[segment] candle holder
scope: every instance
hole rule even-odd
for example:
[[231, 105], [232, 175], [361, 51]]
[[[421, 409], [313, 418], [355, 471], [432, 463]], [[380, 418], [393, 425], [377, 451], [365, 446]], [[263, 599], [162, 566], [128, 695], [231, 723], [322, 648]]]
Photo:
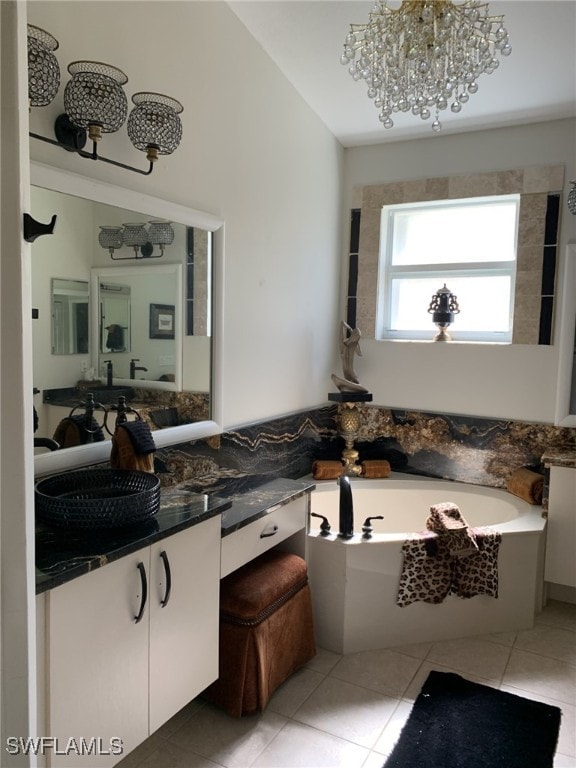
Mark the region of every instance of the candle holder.
[[434, 341], [450, 341], [451, 337], [447, 332], [448, 327], [454, 322], [454, 315], [459, 313], [460, 309], [457, 301], [457, 297], [445, 285], [433, 295], [427, 311], [433, 315], [433, 321], [439, 329], [439, 333], [434, 337]]
[[372, 394], [367, 392], [339, 392], [328, 394], [328, 399], [340, 403], [338, 419], [338, 434], [344, 439], [345, 447], [342, 452], [343, 474], [347, 476], [357, 476], [361, 474], [362, 468], [358, 462], [359, 454], [355, 447], [355, 442], [358, 437], [362, 422], [362, 412], [358, 404], [372, 401]]

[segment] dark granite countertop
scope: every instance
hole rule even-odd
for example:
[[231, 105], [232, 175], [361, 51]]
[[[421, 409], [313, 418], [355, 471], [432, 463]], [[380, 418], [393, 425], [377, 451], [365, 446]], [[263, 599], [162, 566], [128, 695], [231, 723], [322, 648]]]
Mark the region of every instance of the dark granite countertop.
[[307, 480], [300, 481], [283, 479], [276, 479], [263, 483], [256, 478], [251, 485], [245, 477], [239, 486], [231, 482], [226, 489], [226, 497], [221, 493], [225, 488], [219, 487], [219, 495], [200, 493], [184, 485], [162, 489], [159, 513], [151, 520], [122, 530], [102, 532], [65, 530], [38, 523], [36, 531], [36, 594], [42, 593], [160, 540], [222, 513], [222, 537], [229, 534], [265, 515], [278, 506], [286, 504], [314, 489], [314, 483]]
[[555, 466], [559, 467], [576, 468], [576, 448], [573, 446], [566, 446], [547, 450], [542, 457], [542, 463], [547, 467]]

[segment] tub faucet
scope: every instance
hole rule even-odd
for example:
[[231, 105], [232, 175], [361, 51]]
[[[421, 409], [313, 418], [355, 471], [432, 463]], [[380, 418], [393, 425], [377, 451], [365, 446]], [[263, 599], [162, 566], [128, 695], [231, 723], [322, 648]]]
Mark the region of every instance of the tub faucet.
[[338, 537], [348, 539], [352, 538], [354, 534], [354, 521], [352, 492], [348, 476], [342, 475], [337, 481], [340, 487], [339, 500], [339, 532]]
[[130, 362], [130, 379], [135, 379], [135, 375], [136, 371], [141, 371], [146, 372], [148, 369], [145, 367], [141, 367], [136, 365], [137, 362], [139, 362], [139, 359], [132, 359]]

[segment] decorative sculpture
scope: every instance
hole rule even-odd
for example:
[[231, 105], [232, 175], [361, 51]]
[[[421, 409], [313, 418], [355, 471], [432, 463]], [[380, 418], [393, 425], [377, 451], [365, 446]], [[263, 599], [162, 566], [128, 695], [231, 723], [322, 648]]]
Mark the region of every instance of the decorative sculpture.
[[361, 355], [359, 345], [361, 334], [358, 328], [353, 329], [343, 320], [340, 325], [340, 354], [342, 363], [343, 377], [332, 374], [332, 380], [340, 392], [328, 394], [329, 400], [339, 402], [338, 426], [340, 436], [345, 440], [345, 448], [342, 453], [343, 475], [358, 476], [363, 469], [358, 462], [359, 456], [354, 444], [360, 430], [362, 414], [358, 404], [372, 401], [372, 394], [363, 386], [359, 382], [354, 369], [354, 359], [356, 354]]
[[340, 329], [340, 353], [342, 364], [343, 374], [343, 378], [332, 373], [332, 379], [334, 383], [341, 392], [355, 392], [366, 393], [369, 391], [360, 384], [354, 370], [354, 358], [357, 353], [361, 357], [361, 351], [359, 345], [361, 334], [358, 328], [353, 329], [345, 322], [341, 320]]

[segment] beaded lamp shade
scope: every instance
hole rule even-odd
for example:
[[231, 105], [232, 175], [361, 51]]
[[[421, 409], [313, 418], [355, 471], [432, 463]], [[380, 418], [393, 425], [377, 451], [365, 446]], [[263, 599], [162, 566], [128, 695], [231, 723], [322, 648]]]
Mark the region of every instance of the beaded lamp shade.
[[130, 140], [136, 148], [147, 153], [148, 160], [154, 162], [159, 155], [171, 154], [179, 145], [182, 135], [182, 125], [178, 114], [183, 111], [182, 105], [176, 99], [160, 94], [148, 92], [140, 92], [132, 95], [132, 100], [135, 105], [128, 119], [127, 129]]
[[98, 62], [86, 61], [79, 61], [70, 63], [68, 70], [72, 76], [65, 89], [64, 104], [66, 112], [74, 125], [87, 129], [91, 140], [98, 141], [103, 133], [111, 133], [116, 131], [124, 124], [127, 114], [127, 99], [122, 87], [129, 80], [123, 72], [115, 67]]
[[60, 44], [49, 32], [28, 23], [27, 27], [28, 59], [28, 89], [30, 106], [45, 106], [51, 103], [55, 97], [60, 85], [60, 70], [58, 62], [53, 52]]
[[159, 246], [169, 245], [174, 241], [174, 232], [170, 221], [158, 220], [153, 220], [149, 222], [148, 234], [149, 240], [153, 245], [161, 245]]
[[125, 245], [136, 248], [146, 244], [149, 240], [148, 233], [143, 223], [125, 223], [124, 225], [123, 239]]
[[124, 243], [123, 230], [121, 226], [100, 226], [100, 232], [98, 238], [99, 243], [101, 247], [107, 249], [112, 253], [114, 250], [122, 247]]

